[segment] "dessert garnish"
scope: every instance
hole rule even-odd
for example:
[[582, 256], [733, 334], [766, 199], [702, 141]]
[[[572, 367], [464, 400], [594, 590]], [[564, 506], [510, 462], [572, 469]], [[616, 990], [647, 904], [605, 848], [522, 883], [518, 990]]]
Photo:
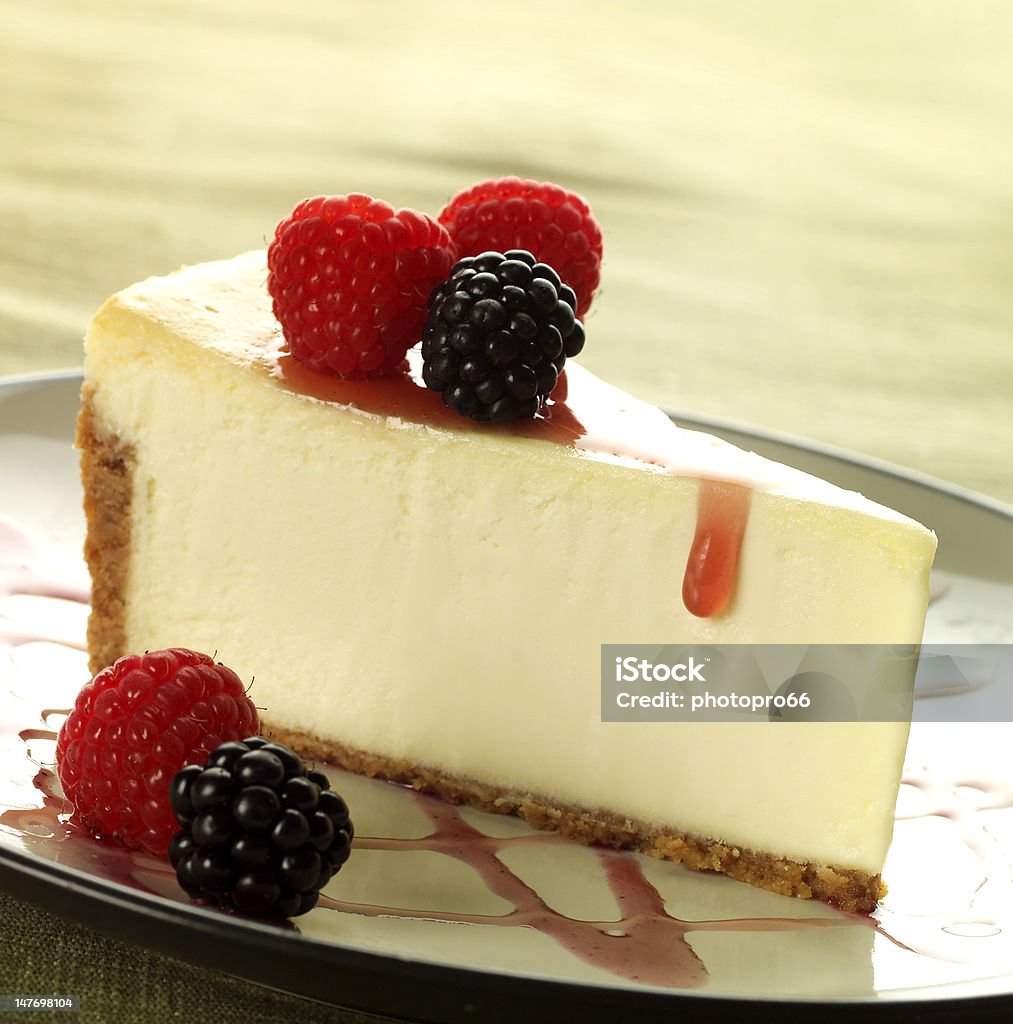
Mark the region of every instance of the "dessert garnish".
[[58, 735], [56, 751], [58, 775], [66, 798], [74, 805], [74, 818], [96, 835], [163, 857], [177, 826], [171, 811], [167, 792], [170, 779], [186, 764], [201, 762], [220, 744], [259, 731], [259, 714], [236, 673], [205, 654], [180, 648], [123, 656], [82, 688]]
[[240, 742], [227, 742], [215, 749], [201, 766], [189, 765], [175, 776], [169, 789], [172, 809], [182, 829], [172, 839], [168, 851], [180, 885], [188, 894], [246, 914], [285, 918], [305, 913], [316, 904], [320, 890], [348, 859], [354, 833], [347, 806], [322, 773], [308, 769], [291, 749], [256, 735]]
[[446, 406], [475, 420], [500, 422], [534, 417], [553, 390], [566, 359], [581, 352], [585, 338], [583, 326], [575, 316], [577, 298], [572, 288], [562, 282], [556, 271], [526, 250], [511, 249], [504, 253], [490, 251], [458, 261], [449, 279], [434, 290], [422, 337], [423, 379], [427, 387], [441, 392]]
[[395, 210], [390, 204], [361, 193], [307, 198], [277, 225], [268, 253], [268, 288], [291, 355], [315, 371], [344, 378], [362, 378], [397, 373], [408, 349], [418, 342], [430, 293], [437, 283], [446, 279], [457, 253], [446, 229], [424, 213], [409, 209]]
[[554, 267], [559, 274], [575, 291], [578, 301], [575, 312], [583, 320], [599, 283], [602, 252], [602, 232], [587, 202], [579, 194], [552, 183], [509, 176], [480, 182], [456, 194], [439, 214], [439, 222], [445, 226], [456, 245], [459, 257], [472, 256], [488, 250], [503, 251], [518, 248], [533, 252], [539, 260]]

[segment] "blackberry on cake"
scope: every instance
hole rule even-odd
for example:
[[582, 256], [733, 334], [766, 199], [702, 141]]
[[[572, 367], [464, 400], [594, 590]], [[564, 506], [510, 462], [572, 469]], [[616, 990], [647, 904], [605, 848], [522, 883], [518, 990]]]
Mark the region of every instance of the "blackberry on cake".
[[181, 887], [192, 897], [212, 901], [221, 907], [253, 915], [292, 918], [315, 907], [320, 891], [348, 859], [354, 830], [345, 801], [332, 790], [324, 773], [306, 769], [300, 757], [289, 748], [256, 735], [239, 742], [227, 742], [211, 752], [203, 765], [190, 764], [175, 775], [169, 788], [172, 811], [181, 828], [169, 843], [169, 856]]
[[167, 785], [176, 772], [190, 762], [201, 761], [217, 746], [259, 730], [258, 712], [236, 673], [204, 653], [178, 648], [122, 656], [82, 688], [57, 737], [57, 772], [66, 798], [74, 805], [74, 818], [94, 834], [162, 857], [177, 827], [168, 804]]
[[533, 418], [554, 389], [567, 358], [579, 354], [585, 342], [584, 326], [575, 318], [576, 296], [553, 269], [522, 249], [502, 253], [490, 251], [458, 261], [449, 278], [433, 291], [422, 336], [423, 380], [428, 388], [441, 392], [445, 405], [473, 420], [498, 422]]

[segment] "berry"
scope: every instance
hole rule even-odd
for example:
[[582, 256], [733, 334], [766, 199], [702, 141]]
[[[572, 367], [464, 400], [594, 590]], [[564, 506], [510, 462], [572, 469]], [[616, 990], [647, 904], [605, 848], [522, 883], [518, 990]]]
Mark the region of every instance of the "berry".
[[534, 417], [554, 388], [566, 359], [579, 353], [584, 345], [584, 327], [575, 317], [576, 298], [553, 268], [538, 262], [530, 252], [511, 249], [505, 253], [487, 252], [458, 261], [449, 279], [434, 290], [423, 335], [423, 379], [427, 387], [442, 392], [445, 405], [477, 421], [504, 421]]
[[[122, 657], [83, 687], [57, 738], [58, 775], [66, 797], [74, 806], [76, 819], [94, 833], [161, 856], [177, 828], [169, 804], [178, 797], [170, 781], [185, 764], [203, 761], [212, 749], [260, 729], [257, 711], [236, 674], [205, 654], [179, 648]], [[204, 781], [199, 796], [200, 806], [213, 808], [221, 798], [223, 782], [217, 778]]]
[[361, 194], [307, 198], [278, 224], [268, 251], [268, 288], [291, 355], [315, 371], [344, 378], [360, 378], [390, 374], [400, 369], [407, 350], [417, 343], [426, 314], [426, 300], [435, 284], [446, 278], [457, 252], [446, 230], [427, 215], [408, 209], [395, 210], [387, 203]]
[[535, 254], [540, 261], [555, 268], [577, 295], [575, 314], [583, 320], [599, 283], [602, 252], [602, 232], [586, 201], [578, 194], [551, 183], [513, 177], [482, 181], [456, 194], [440, 213], [439, 220], [456, 244], [459, 257], [474, 256], [488, 250], [524, 249]]
[[306, 770], [300, 758], [290, 749], [256, 736], [242, 742], [227, 743], [210, 752], [202, 766], [190, 765], [179, 771], [170, 785], [173, 812], [182, 828], [173, 838], [167, 850], [181, 887], [191, 896], [209, 900], [223, 907], [255, 915], [290, 917], [309, 911], [316, 903], [320, 891], [347, 860], [354, 832], [345, 801], [332, 790], [323, 773]]

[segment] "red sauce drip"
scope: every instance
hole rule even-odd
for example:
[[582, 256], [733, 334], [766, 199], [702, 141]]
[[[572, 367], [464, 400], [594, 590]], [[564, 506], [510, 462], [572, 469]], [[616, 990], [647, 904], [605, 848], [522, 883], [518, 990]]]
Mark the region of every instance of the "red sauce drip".
[[499, 927], [528, 927], [550, 937], [580, 960], [625, 980], [667, 988], [693, 989], [705, 985], [709, 973], [686, 937], [696, 931], [737, 931], [760, 932], [867, 925], [867, 919], [842, 916], [832, 919], [769, 918], [763, 919], [682, 920], [669, 913], [662, 897], [644, 875], [641, 857], [599, 849], [596, 853], [607, 884], [619, 910], [617, 919], [596, 921], [571, 918], [551, 908], [542, 896], [506, 865], [498, 854], [505, 850], [531, 844], [542, 846], [570, 842], [557, 833], [533, 833], [504, 838], [489, 836], [464, 821], [458, 809], [412, 791], [411, 797], [434, 825], [430, 834], [417, 838], [355, 837], [355, 849], [438, 852], [468, 865], [482, 879], [489, 891], [512, 905], [513, 910], [498, 916], [400, 908], [348, 902], [322, 895], [319, 907], [369, 917], [391, 917]]
[[387, 377], [362, 380], [347, 380], [333, 377], [311, 370], [287, 353], [281, 353], [276, 360], [282, 383], [291, 390], [323, 401], [355, 407], [368, 413], [405, 419], [409, 421], [461, 431], [531, 437], [572, 447], [588, 432], [566, 400], [565, 369], [563, 373], [564, 385], [553, 392], [558, 398], [548, 401], [535, 419], [504, 424], [476, 423], [447, 408], [438, 392], [428, 389], [422, 381], [420, 356], [414, 351], [409, 353], [405, 373]]
[[434, 831], [419, 839], [355, 838], [356, 848], [436, 851], [468, 865], [477, 873], [490, 891], [514, 907], [503, 916], [473, 915], [426, 911], [416, 912], [346, 903], [330, 899], [320, 902], [328, 908], [370, 916], [414, 917], [458, 923], [531, 928], [550, 937], [581, 960], [622, 978], [663, 987], [695, 988], [706, 982], [707, 970], [685, 940], [685, 933], [693, 927], [668, 915], [658, 892], [646, 879], [636, 858], [604, 851], [598, 853], [610, 889], [620, 909], [621, 918], [611, 921], [576, 920], [553, 910], [535, 890], [502, 862], [497, 853], [514, 845], [567, 842], [557, 834], [538, 833], [507, 838], [490, 837], [467, 823], [456, 808], [413, 793], [412, 797], [434, 825]]
[[687, 562], [683, 585], [683, 600], [688, 611], [699, 617], [713, 617], [725, 610], [732, 597], [742, 541], [748, 519], [751, 491], [739, 485], [702, 479], [699, 492], [696, 531]]
[[[420, 355], [415, 351], [409, 352], [403, 374], [371, 380], [342, 380], [311, 371], [286, 353], [278, 354], [276, 368], [284, 387], [322, 401], [357, 407], [365, 412], [476, 434], [530, 437], [588, 451], [612, 453], [678, 472], [692, 473], [709, 467], [680, 464], [680, 457], [700, 458], [699, 450], [680, 452], [678, 439], [658, 429], [665, 423], [663, 413], [629, 399], [629, 408], [609, 409], [611, 394], [599, 395], [600, 383], [590, 385], [585, 376], [577, 375], [571, 388], [564, 371], [553, 397], [533, 420], [503, 424], [475, 424], [448, 409], [437, 392], [427, 389], [422, 381]], [[742, 484], [701, 479], [697, 526], [684, 577], [683, 598], [688, 611], [701, 618], [720, 614], [731, 600], [742, 539], [749, 511], [750, 489]]]

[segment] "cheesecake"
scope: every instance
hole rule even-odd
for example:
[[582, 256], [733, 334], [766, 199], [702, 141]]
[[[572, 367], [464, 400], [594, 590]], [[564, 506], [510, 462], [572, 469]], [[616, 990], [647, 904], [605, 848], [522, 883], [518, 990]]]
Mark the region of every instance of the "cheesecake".
[[108, 299], [89, 326], [79, 427], [93, 594], [88, 646], [95, 671], [127, 652], [179, 645], [212, 652], [248, 680], [267, 732], [311, 757], [563, 832], [581, 841], [631, 848], [791, 895], [822, 899], [849, 910], [868, 910], [879, 898], [908, 728], [906, 722], [603, 722], [599, 701], [602, 644], [917, 644], [922, 635], [935, 537], [921, 525], [864, 497], [673, 423], [669, 417], [568, 361], [561, 385], [535, 420], [483, 425], [458, 417], [421, 384], [414, 351], [403, 374], [360, 382], [322, 376], [291, 360], [271, 308], [262, 251], [140, 282]]

